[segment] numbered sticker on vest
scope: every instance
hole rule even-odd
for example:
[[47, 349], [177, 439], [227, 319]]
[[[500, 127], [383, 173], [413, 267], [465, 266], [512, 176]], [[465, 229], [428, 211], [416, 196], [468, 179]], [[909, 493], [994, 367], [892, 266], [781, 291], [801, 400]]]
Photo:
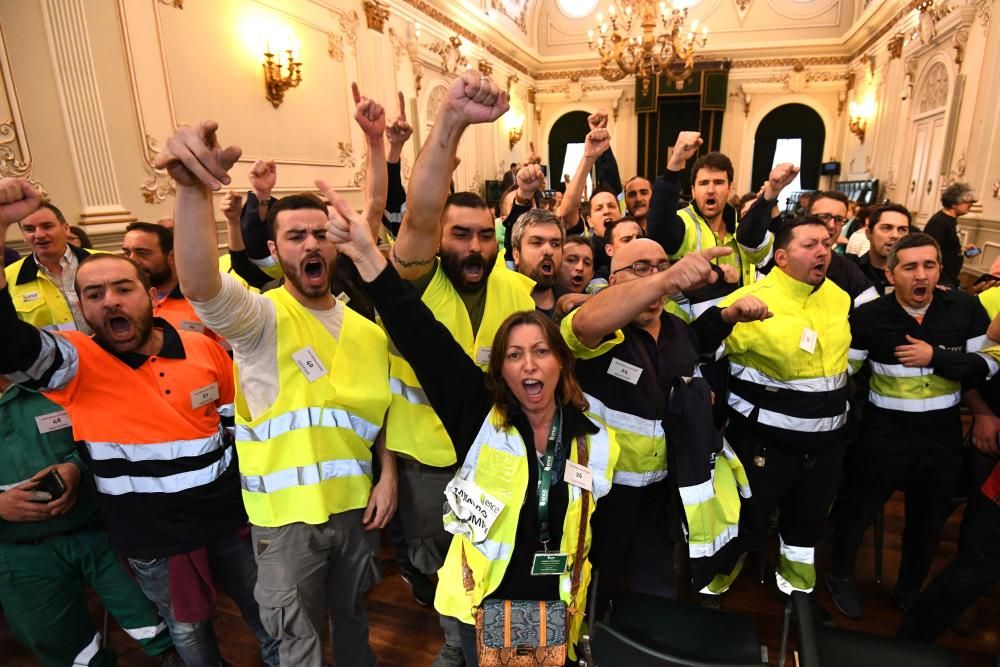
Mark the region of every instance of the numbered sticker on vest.
[[492, 526], [504, 508], [504, 503], [479, 488], [473, 481], [456, 477], [446, 486], [445, 493], [450, 513], [458, 523], [451, 522], [448, 529], [454, 534], [464, 534], [474, 543], [479, 543], [485, 540]]
[[634, 385], [636, 385], [643, 371], [641, 367], [622, 361], [614, 357], [607, 371], [609, 375], [626, 381]]
[[212, 403], [218, 400], [220, 396], [218, 383], [213, 383], [195, 390], [191, 392], [191, 404], [193, 409], [196, 409], [207, 404]]
[[307, 346], [293, 354], [292, 358], [310, 383], [326, 375], [328, 371], [311, 346]]
[[205, 325], [200, 322], [187, 320], [182, 320], [179, 324], [179, 328], [185, 331], [189, 331], [197, 333], [204, 333], [206, 328]]
[[566, 460], [565, 467], [564, 481], [585, 490], [592, 490], [592, 471], [587, 467], [570, 460]]
[[799, 345], [800, 348], [810, 354], [814, 354], [818, 336], [817, 332], [807, 327], [803, 329], [803, 330]]
[[483, 366], [487, 366], [489, 364], [491, 357], [491, 347], [478, 347], [476, 355], [476, 361], [477, 365]]
[[36, 423], [39, 433], [43, 434], [63, 429], [70, 428], [72, 424], [66, 411], [59, 411], [42, 415], [35, 417]]
[[346, 293], [342, 291], [334, 298], [338, 301], [346, 306], [350, 301], [350, 297]]

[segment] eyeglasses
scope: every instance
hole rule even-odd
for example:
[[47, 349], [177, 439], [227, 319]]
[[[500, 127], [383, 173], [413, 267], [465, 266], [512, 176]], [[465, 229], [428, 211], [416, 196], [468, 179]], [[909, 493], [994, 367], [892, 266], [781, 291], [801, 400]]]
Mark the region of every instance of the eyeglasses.
[[836, 223], [841, 225], [847, 222], [847, 218], [844, 216], [834, 215], [830, 213], [818, 213], [814, 215], [825, 223], [832, 221]]
[[628, 270], [633, 272], [638, 277], [645, 277], [657, 272], [664, 272], [669, 268], [670, 262], [665, 260], [655, 264], [645, 260], [638, 260], [632, 264], [613, 271], [612, 275], [616, 274], [619, 272]]

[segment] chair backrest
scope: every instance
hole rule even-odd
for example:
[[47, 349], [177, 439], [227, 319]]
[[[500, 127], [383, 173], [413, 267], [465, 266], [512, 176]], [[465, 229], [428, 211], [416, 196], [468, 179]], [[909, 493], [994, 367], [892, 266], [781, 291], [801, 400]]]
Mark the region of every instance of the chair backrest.
[[957, 667], [959, 663], [957, 656], [938, 646], [889, 637], [873, 635], [855, 631], [828, 627], [816, 627], [813, 616], [811, 602], [806, 594], [795, 591], [792, 595], [794, 612], [797, 619], [799, 662], [800, 667], [819, 667], [824, 664], [836, 666], [869, 667], [888, 665], [904, 665], [908, 667]]
[[590, 640], [590, 645], [596, 667], [617, 667], [621, 666], [636, 667], [760, 667], [767, 663], [723, 663], [699, 661], [666, 654], [631, 639], [603, 622], [597, 622]]

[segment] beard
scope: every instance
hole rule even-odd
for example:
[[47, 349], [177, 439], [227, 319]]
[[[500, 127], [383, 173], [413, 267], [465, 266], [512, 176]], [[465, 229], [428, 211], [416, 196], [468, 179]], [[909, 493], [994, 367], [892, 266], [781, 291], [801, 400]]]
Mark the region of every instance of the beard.
[[[535, 289], [541, 291], [553, 288], [557, 282], [558, 278], [558, 272], [555, 266], [555, 262], [553, 258], [545, 258], [531, 269], [523, 273], [535, 282]], [[553, 265], [553, 269], [548, 275], [542, 274], [542, 266], [543, 262], [548, 262]]]
[[[456, 253], [443, 251], [439, 252], [442, 270], [454, 286], [460, 291], [466, 293], [476, 292], [484, 286], [496, 261], [496, 254], [490, 257], [479, 254], [470, 254], [462, 258]], [[466, 269], [479, 273], [479, 278], [469, 278]]]
[[[151, 335], [152, 327], [152, 303], [149, 302], [143, 312], [136, 316], [117, 310], [105, 313], [103, 319], [95, 322], [88, 320], [88, 323], [94, 332], [97, 339], [110, 348], [120, 353], [133, 351], [146, 343]], [[126, 339], [120, 339], [119, 332], [131, 330], [132, 336]]]
[[[304, 256], [300, 265], [285, 260], [279, 255], [279, 263], [284, 273], [285, 279], [293, 285], [299, 293], [308, 298], [313, 299], [322, 297], [331, 292], [331, 283], [335, 265], [335, 259], [326, 262], [319, 252]], [[326, 279], [320, 285], [306, 284], [303, 274], [303, 268], [318, 260], [318, 262], [324, 263]]]
[[170, 282], [173, 277], [173, 273], [168, 266], [164, 265], [160, 270], [155, 271], [148, 269], [144, 269], [149, 279], [150, 283], [154, 288], [158, 288], [167, 283]]

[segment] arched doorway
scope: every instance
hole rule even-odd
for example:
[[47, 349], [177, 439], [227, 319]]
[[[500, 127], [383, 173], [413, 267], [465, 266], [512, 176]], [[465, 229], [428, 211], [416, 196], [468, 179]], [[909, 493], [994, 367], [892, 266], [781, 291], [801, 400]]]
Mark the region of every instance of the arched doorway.
[[565, 157], [567, 144], [584, 142], [589, 129], [587, 121], [588, 115], [585, 111], [572, 111], [563, 115], [555, 121], [549, 134], [548, 140], [549, 170], [549, 187], [555, 189], [562, 189], [562, 173]]
[[797, 102], [776, 107], [764, 117], [756, 129], [752, 170], [752, 177], [747, 189], [754, 192], [767, 180], [775, 159], [776, 150], [782, 151], [782, 155], [799, 154], [801, 190], [818, 189], [825, 137], [825, 126], [819, 114], [809, 106]]

